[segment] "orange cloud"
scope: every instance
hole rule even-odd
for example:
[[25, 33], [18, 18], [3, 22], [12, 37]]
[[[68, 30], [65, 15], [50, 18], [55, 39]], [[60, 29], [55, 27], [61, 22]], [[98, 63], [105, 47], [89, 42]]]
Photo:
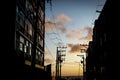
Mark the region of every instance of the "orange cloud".
[[60, 32], [65, 33], [67, 29], [66, 28], [63, 22], [59, 21], [56, 23], [57, 27], [56, 26], [57, 30], [60, 30]]
[[58, 30], [62, 33], [65, 33], [67, 29], [66, 30], [65, 23], [71, 21], [71, 19], [67, 16], [63, 14], [61, 14], [59, 15], [53, 19], [54, 18], [44, 20], [46, 21], [45, 24], [45, 30], [46, 32], [51, 31]]
[[85, 47], [80, 45], [81, 44], [67, 44], [70, 49], [70, 51], [68, 52], [73, 53], [80, 53], [82, 49], [85, 49]]
[[80, 34], [80, 30], [69, 30], [66, 36], [68, 38], [72, 39], [79, 38]]
[[62, 14], [58, 15], [58, 16], [54, 18], [54, 21], [53, 18], [49, 19], [46, 19], [45, 30], [45, 32], [48, 32], [57, 31], [55, 30], [60, 31], [61, 34], [65, 34], [66, 38], [73, 39], [77, 39], [83, 41], [81, 40], [86, 41], [91, 41], [92, 40], [93, 30], [91, 27], [86, 27], [82, 29], [73, 30], [75, 29], [68, 30], [66, 26], [65, 27], [66, 22], [68, 22], [72, 20], [67, 16], [63, 14]]
[[45, 30], [46, 32], [51, 31], [53, 31], [55, 29], [54, 24], [56, 23], [52, 23], [54, 22], [50, 20], [46, 20], [45, 26]]
[[85, 32], [87, 31], [87, 35], [80, 38], [80, 40], [86, 40], [91, 41], [92, 40], [93, 30], [91, 27], [86, 27], [82, 30]]
[[63, 21], [68, 22], [72, 20], [67, 16], [63, 14], [61, 14], [57, 17], [61, 20], [59, 21]]
[[75, 30], [68, 30], [70, 31], [66, 30], [68, 31], [66, 35], [67, 38], [72, 39], [86, 40], [88, 41], [92, 40], [93, 29], [90, 27], [84, 27], [86, 28]]
[[65, 33], [66, 32], [66, 28], [63, 22], [62, 21], [58, 21], [54, 22], [51, 20], [52, 21], [47, 21], [45, 25], [45, 30], [46, 32], [58, 30], [62, 33]]

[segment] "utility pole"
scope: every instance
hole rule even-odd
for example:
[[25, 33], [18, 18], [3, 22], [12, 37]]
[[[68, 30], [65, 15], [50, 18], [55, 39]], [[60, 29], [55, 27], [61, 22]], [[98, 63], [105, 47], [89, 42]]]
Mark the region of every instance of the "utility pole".
[[65, 58], [61, 58], [66, 55], [61, 53], [67, 51], [63, 49], [67, 48], [65, 47], [57, 47], [56, 62], [56, 80], [60, 80], [61, 78], [61, 69], [62, 65], [61, 64]]
[[59, 68], [58, 55], [59, 55], [58, 52], [58, 48], [57, 46], [57, 50], [56, 59], [56, 80], [58, 80], [59, 72]]
[[83, 64], [83, 80], [84, 80], [84, 65], [85, 67], [84, 62], [84, 55], [76, 55], [82, 57], [83, 61], [80, 62]]
[[[82, 57], [83, 61], [80, 62], [83, 64], [83, 80], [85, 80], [85, 68], [86, 70], [85, 66], [86, 67], [85, 63], [86, 65], [85, 60], [86, 59], [84, 54], [80, 55], [76, 55]], [[82, 53], [86, 52], [86, 48], [88, 48], [88, 45], [86, 44], [81, 44], [79, 45], [85, 48], [81, 49], [81, 53]]]

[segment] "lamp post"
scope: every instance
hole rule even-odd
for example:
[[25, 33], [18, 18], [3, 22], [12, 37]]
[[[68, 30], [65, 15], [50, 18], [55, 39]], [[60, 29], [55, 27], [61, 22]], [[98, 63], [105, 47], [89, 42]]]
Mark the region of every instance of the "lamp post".
[[76, 55], [82, 57], [83, 61], [80, 62], [83, 64], [83, 80], [84, 80], [84, 65], [85, 67], [84, 62], [84, 55]]
[[[83, 80], [86, 80], [85, 76], [86, 78], [86, 72], [85, 74], [86, 70], [85, 71], [86, 67], [86, 63], [85, 60], [86, 58], [86, 54], [81, 54], [83, 55], [76, 55], [82, 57], [83, 61], [80, 62], [83, 63]], [[86, 53], [86, 48], [87, 50], [88, 46], [87, 44], [80, 44], [80, 46], [84, 47], [81, 49], [81, 53]]]

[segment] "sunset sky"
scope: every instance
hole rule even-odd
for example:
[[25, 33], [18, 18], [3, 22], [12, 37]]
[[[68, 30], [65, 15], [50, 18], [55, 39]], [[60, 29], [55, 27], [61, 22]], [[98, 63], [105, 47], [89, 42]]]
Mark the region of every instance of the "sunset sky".
[[83, 59], [79, 56], [76, 55], [84, 54], [86, 57], [85, 53], [80, 53], [82, 48], [86, 48], [82, 46], [79, 45], [82, 44], [88, 44], [92, 39], [92, 30], [94, 25], [94, 21], [99, 15], [100, 14], [95, 11], [98, 10], [100, 11], [104, 5], [105, 1], [106, 0], [52, 0], [52, 4], [46, 3], [46, 15], [45, 34], [45, 65], [50, 64], [52, 64], [52, 75], [55, 75], [55, 69], [56, 51], [58, 46], [66, 46], [66, 52], [62, 53], [65, 54], [66, 54], [65, 59], [65, 60], [62, 64], [62, 76], [77, 76], [82, 75], [82, 64], [80, 64], [80, 60], [82, 60]]

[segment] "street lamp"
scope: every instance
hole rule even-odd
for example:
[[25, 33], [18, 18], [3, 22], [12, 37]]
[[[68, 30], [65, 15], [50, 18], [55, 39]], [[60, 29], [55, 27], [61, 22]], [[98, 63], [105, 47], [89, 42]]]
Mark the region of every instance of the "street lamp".
[[[76, 55], [82, 57], [83, 61], [80, 62], [83, 64], [83, 80], [85, 80], [85, 74], [86, 70], [85, 72], [86, 67], [85, 69], [86, 65], [85, 67], [86, 62], [85, 64], [86, 54], [81, 54], [83, 55]], [[79, 45], [85, 48], [81, 49], [81, 53], [85, 53], [86, 52], [86, 48], [88, 48], [88, 45], [86, 44], [81, 44]]]
[[83, 77], [84, 75], [84, 55], [76, 55], [82, 57], [83, 61], [80, 62], [83, 64]]
[[76, 55], [82, 57], [83, 61], [80, 62], [83, 64], [83, 80], [84, 80], [84, 65], [85, 67], [84, 62], [84, 55]]

